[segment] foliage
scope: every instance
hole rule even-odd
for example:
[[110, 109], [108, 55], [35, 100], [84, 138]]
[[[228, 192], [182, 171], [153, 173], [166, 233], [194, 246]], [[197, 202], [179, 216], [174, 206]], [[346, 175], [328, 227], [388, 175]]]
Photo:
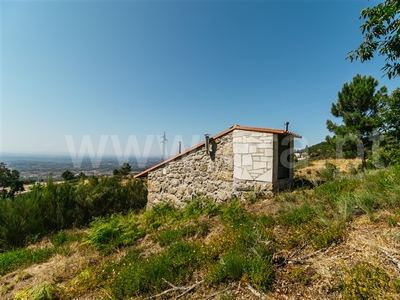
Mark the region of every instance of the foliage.
[[382, 120], [382, 126], [387, 136], [393, 137], [399, 139], [400, 137], [400, 88], [396, 88], [386, 99], [385, 105], [382, 107], [380, 112]]
[[207, 215], [211, 216], [216, 215], [220, 212], [220, 206], [211, 199], [209, 199], [202, 197], [197, 197], [197, 198], [191, 201], [185, 208], [184, 214], [186, 218], [191, 218], [198, 217], [201, 215]]
[[370, 8], [366, 8], [361, 11], [360, 18], [362, 18], [366, 21], [361, 25], [361, 31], [364, 36], [364, 39], [357, 49], [350, 52], [348, 57], [350, 61], [359, 60], [362, 62], [367, 61], [373, 58], [376, 51], [380, 55], [385, 56], [386, 63], [382, 69], [389, 78], [396, 77], [400, 72], [400, 64], [398, 60], [400, 57], [400, 24], [398, 20], [400, 12], [400, 2], [397, 0], [386, 0], [382, 3]]
[[1, 200], [0, 221], [0, 249], [6, 249], [23, 245], [47, 234], [74, 227], [84, 226], [90, 223], [94, 217], [106, 216], [131, 209], [138, 210], [144, 207], [147, 202], [147, 194], [142, 181], [138, 180], [130, 181], [124, 184], [113, 178], [100, 178], [92, 177], [85, 183], [74, 186], [67, 182], [56, 184], [50, 178], [45, 186], [37, 186], [29, 192], [19, 195], [13, 199], [8, 199]]
[[177, 241], [177, 240], [186, 239], [193, 237], [201, 237], [205, 235], [209, 232], [209, 228], [208, 224], [204, 222], [199, 222], [197, 221], [193, 224], [182, 226], [176, 229], [168, 228], [160, 231], [154, 236], [154, 240], [158, 242], [162, 246], [169, 245]]
[[337, 167], [335, 165], [328, 162], [326, 163], [324, 168], [317, 171], [317, 175], [319, 176], [322, 181], [333, 181], [337, 175], [339, 171]]
[[143, 185], [143, 181], [139, 180], [128, 181], [126, 184], [122, 184], [117, 178], [109, 177], [90, 177], [87, 183], [79, 185], [76, 189], [75, 194], [75, 200], [80, 212], [79, 216], [77, 216], [78, 224], [83, 225], [89, 223], [93, 217], [103, 216], [124, 211], [131, 209], [137, 210], [143, 208], [147, 202], [147, 193]]
[[67, 181], [71, 180], [75, 178], [75, 176], [71, 171], [67, 170], [65, 171], [61, 174], [61, 177], [66, 181]]
[[334, 158], [336, 155], [336, 151], [335, 144], [330, 141], [327, 136], [327, 140], [312, 146], [308, 147], [308, 155], [310, 159], [317, 159]]
[[182, 212], [176, 209], [170, 205], [166, 203], [162, 203], [160, 204], [155, 206], [150, 210], [144, 212], [144, 218], [147, 226], [151, 229], [157, 229], [163, 224], [172, 224], [177, 221], [181, 219], [180, 217]]
[[380, 113], [382, 126], [384, 134], [384, 137], [381, 137], [381, 146], [378, 151], [377, 162], [384, 166], [400, 164], [400, 89], [395, 89], [387, 99], [386, 103], [381, 109]]
[[80, 180], [84, 180], [88, 178], [88, 177], [85, 173], [81, 172], [77, 175], [77, 178]]
[[[0, 187], [2, 188], [1, 193], [3, 195], [1, 195], [3, 199], [7, 197], [12, 198], [14, 198], [15, 193], [17, 192], [24, 191], [23, 182], [19, 179], [20, 175], [20, 174], [16, 169], [12, 170], [8, 169], [4, 163], [0, 162]], [[4, 188], [8, 188], [9, 187], [8, 191]]]
[[310, 221], [314, 218], [315, 214], [315, 212], [311, 206], [308, 203], [304, 203], [304, 204], [298, 207], [299, 206], [291, 205], [287, 205], [285, 209], [286, 211], [282, 213], [279, 217], [279, 222], [284, 225], [291, 226], [301, 226], [305, 223]]
[[377, 92], [378, 81], [370, 76], [362, 76], [358, 74], [353, 79], [351, 83], [346, 83], [338, 94], [338, 103], [332, 103], [331, 112], [334, 117], [341, 117], [343, 125], [334, 124], [331, 120], [327, 120], [327, 126], [328, 130], [334, 133], [338, 137], [343, 137], [346, 139], [354, 139], [358, 147], [363, 164], [365, 168], [366, 154], [363, 147], [367, 144], [368, 139], [374, 132], [380, 124], [379, 110], [386, 97], [387, 89], [383, 86]]
[[123, 163], [120, 169], [114, 169], [113, 171], [113, 175], [116, 176], [125, 176], [129, 174], [130, 173], [132, 168], [131, 167], [129, 164], [130, 163]]
[[124, 216], [121, 214], [113, 215], [108, 218], [100, 217], [94, 220], [90, 225], [91, 229], [90, 233], [88, 237], [90, 242], [101, 252], [107, 254], [122, 246], [132, 245], [137, 240], [145, 235], [145, 229], [137, 225], [137, 221], [135, 215], [131, 214]]

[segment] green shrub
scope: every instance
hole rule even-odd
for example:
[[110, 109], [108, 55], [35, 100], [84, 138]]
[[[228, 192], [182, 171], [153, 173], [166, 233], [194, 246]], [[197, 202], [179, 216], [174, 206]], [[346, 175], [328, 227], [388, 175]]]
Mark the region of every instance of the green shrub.
[[313, 246], [315, 250], [319, 249], [324, 248], [331, 246], [333, 243], [337, 243], [343, 240], [344, 236], [346, 233], [346, 228], [344, 224], [343, 225], [334, 223], [330, 226], [321, 229], [315, 232], [315, 230], [310, 237]]
[[201, 197], [198, 197], [193, 200], [189, 202], [187, 206], [184, 209], [184, 214], [186, 218], [187, 219], [191, 219], [196, 218], [202, 215], [210, 215], [208, 216], [217, 215], [220, 211], [220, 207], [216, 202], [215, 204], [214, 200]]
[[153, 239], [158, 242], [162, 246], [170, 245], [174, 242], [181, 241], [195, 236], [202, 237], [206, 235], [209, 231], [209, 225], [205, 222], [194, 222], [194, 224], [184, 225], [180, 226], [176, 228], [168, 228], [161, 230], [153, 236]]
[[58, 246], [62, 244], [67, 241], [67, 236], [65, 232], [61, 231], [59, 232], [55, 235], [51, 241], [54, 246]]
[[317, 171], [317, 175], [319, 176], [322, 181], [333, 181], [336, 177], [338, 175], [339, 171], [336, 166], [332, 164], [327, 162], [326, 164], [325, 162], [325, 166], [324, 168]]
[[215, 265], [211, 268], [209, 272], [206, 276], [206, 281], [211, 284], [217, 284], [223, 282], [227, 280], [240, 280], [242, 276], [247, 268], [247, 260], [244, 254], [240, 252], [233, 251], [231, 250]]
[[1, 199], [0, 222], [0, 249], [8, 249], [23, 246], [47, 234], [78, 226], [86, 226], [95, 217], [104, 216], [131, 209], [136, 210], [143, 208], [146, 204], [146, 191], [141, 180], [129, 181], [124, 185], [116, 179], [104, 177], [105, 178], [90, 177], [87, 183], [74, 186], [67, 182], [55, 185], [50, 177], [46, 186], [39, 186], [26, 193], [18, 195], [15, 199]]
[[100, 251], [105, 254], [107, 254], [122, 246], [132, 245], [138, 239], [145, 236], [145, 229], [138, 227], [135, 215], [131, 214], [124, 216], [121, 214], [113, 215], [108, 218], [100, 217], [94, 220], [91, 224], [91, 231], [88, 237], [90, 242]]
[[178, 210], [173, 207], [167, 203], [161, 203], [144, 212], [143, 217], [147, 227], [155, 229], [159, 228], [163, 224], [172, 224], [179, 221], [180, 223], [182, 220], [182, 210]]
[[274, 272], [272, 258], [272, 251], [264, 244], [258, 244], [257, 248], [253, 248], [250, 254], [248, 249], [242, 249], [235, 247], [229, 251], [215, 264], [211, 267], [205, 278], [206, 282], [209, 284], [216, 284], [231, 280], [239, 280], [243, 279], [251, 284], [255, 288], [260, 291], [265, 291], [271, 288], [274, 277]]
[[147, 196], [146, 191], [141, 180], [128, 181], [124, 186], [119, 179], [114, 177], [91, 177], [88, 181], [88, 183], [79, 185], [76, 190], [75, 197], [77, 203], [80, 211], [78, 222], [79, 225], [84, 225], [91, 221], [93, 217], [105, 216], [108, 215], [129, 210], [138, 210], [144, 208], [147, 202], [146, 198]]
[[349, 271], [344, 281], [344, 294], [347, 299], [381, 299], [381, 292], [389, 289], [390, 278], [386, 272], [381, 268], [374, 266], [369, 263], [361, 262], [354, 265]]
[[267, 257], [254, 256], [248, 259], [247, 272], [247, 276], [250, 284], [255, 288], [260, 291], [264, 292], [270, 289], [272, 285], [274, 278], [274, 270], [272, 258], [272, 255], [265, 256]]
[[223, 221], [229, 226], [231, 226], [235, 228], [242, 226], [242, 224], [247, 223], [250, 219], [250, 214], [246, 212], [241, 202], [237, 200], [232, 200], [229, 204], [222, 206], [221, 209], [220, 214]]

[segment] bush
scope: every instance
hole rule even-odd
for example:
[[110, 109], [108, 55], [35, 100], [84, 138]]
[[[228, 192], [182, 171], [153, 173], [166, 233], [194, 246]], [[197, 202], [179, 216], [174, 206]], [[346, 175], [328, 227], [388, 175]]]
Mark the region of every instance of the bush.
[[127, 182], [126, 185], [122, 185], [118, 178], [112, 177], [93, 177], [88, 180], [88, 183], [79, 185], [76, 191], [76, 199], [80, 212], [79, 225], [84, 225], [91, 221], [93, 217], [98, 217], [129, 210], [130, 209], [138, 210], [144, 208], [147, 202], [147, 194], [142, 181], [138, 180]]
[[347, 299], [381, 299], [381, 292], [386, 290], [389, 288], [389, 284], [390, 278], [384, 270], [369, 263], [361, 262], [353, 266], [350, 270], [344, 281], [344, 294]]
[[87, 183], [74, 186], [67, 182], [55, 185], [50, 177], [46, 186], [38, 186], [27, 193], [21, 194], [13, 199], [0, 199], [0, 249], [8, 249], [23, 246], [47, 234], [74, 227], [85, 226], [96, 217], [105, 216], [131, 209], [138, 210], [144, 207], [147, 202], [147, 192], [141, 180], [129, 181], [124, 185], [115, 178], [105, 178], [90, 177]]
[[336, 166], [332, 164], [327, 162], [326, 164], [325, 162], [325, 168], [321, 169], [317, 171], [317, 175], [319, 176], [322, 181], [333, 181], [337, 175], [339, 171]]
[[88, 237], [90, 242], [100, 251], [105, 254], [107, 254], [122, 246], [132, 245], [138, 239], [145, 236], [145, 229], [138, 227], [136, 223], [136, 217], [132, 214], [125, 216], [118, 214], [119, 215], [114, 215], [109, 218], [100, 217], [91, 223], [91, 231]]

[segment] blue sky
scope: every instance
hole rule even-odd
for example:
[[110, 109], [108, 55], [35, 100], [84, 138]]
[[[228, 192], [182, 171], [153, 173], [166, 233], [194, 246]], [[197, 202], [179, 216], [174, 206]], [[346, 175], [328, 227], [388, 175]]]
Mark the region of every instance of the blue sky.
[[0, 152], [65, 153], [70, 152], [71, 142], [77, 150], [84, 139], [89, 137], [95, 151], [99, 151], [103, 142], [104, 153], [111, 154], [116, 152], [111, 136], [116, 136], [123, 153], [133, 135], [142, 152], [147, 140], [154, 154], [160, 153], [158, 138], [165, 132], [168, 140], [167, 154], [174, 154], [178, 139], [187, 148], [206, 133], [214, 135], [236, 124], [255, 127], [284, 128], [284, 121], [290, 121], [289, 129], [303, 136], [297, 143], [298, 149], [323, 141], [328, 133], [325, 120], [332, 119], [330, 109], [344, 83], [350, 82], [356, 74], [371, 75], [387, 86], [390, 92], [398, 86], [397, 79], [382, 78], [383, 57], [363, 64], [346, 60], [347, 53], [358, 46], [362, 39], [359, 16], [361, 8], [376, 5], [377, 1], [272, 1], [149, 1], [4, 1], [0, 3], [1, 15], [1, 134]]

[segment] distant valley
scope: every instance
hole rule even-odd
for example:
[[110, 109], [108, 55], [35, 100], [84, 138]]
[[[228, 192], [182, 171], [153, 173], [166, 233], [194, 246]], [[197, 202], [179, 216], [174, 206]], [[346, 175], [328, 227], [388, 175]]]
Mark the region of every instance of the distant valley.
[[[2, 153], [0, 156], [0, 162], [4, 162], [9, 169], [17, 169], [20, 173], [20, 178], [23, 180], [31, 179], [37, 181], [46, 181], [50, 174], [56, 180], [61, 179], [61, 175], [64, 171], [69, 170], [77, 175], [81, 172], [88, 176], [97, 175], [112, 175], [114, 169], [119, 169], [120, 165], [116, 156], [103, 156], [99, 165], [93, 164], [89, 156], [85, 156], [79, 164], [73, 162], [72, 158], [67, 154], [22, 154]], [[128, 162], [132, 167], [132, 172], [140, 172], [162, 161], [160, 157], [150, 157], [146, 160], [139, 160], [139, 164], [135, 157], [129, 157], [128, 161], [120, 159], [120, 163]]]

